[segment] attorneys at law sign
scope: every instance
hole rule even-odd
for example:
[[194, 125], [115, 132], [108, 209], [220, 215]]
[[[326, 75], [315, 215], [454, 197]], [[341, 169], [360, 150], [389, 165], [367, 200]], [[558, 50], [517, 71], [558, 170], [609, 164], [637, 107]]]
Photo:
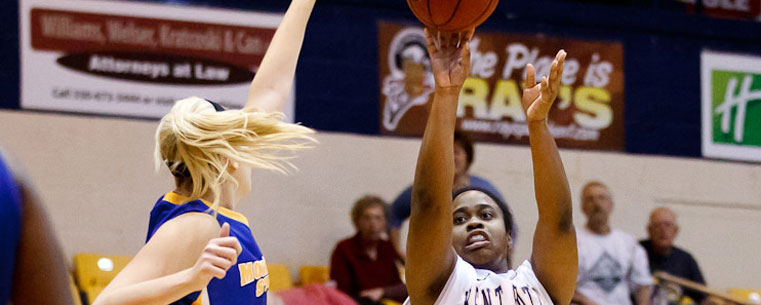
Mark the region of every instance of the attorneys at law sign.
[[[158, 118], [167, 112], [176, 100], [190, 96], [200, 96], [232, 108], [241, 108], [246, 101], [249, 85], [282, 17], [281, 14], [246, 12], [161, 4], [135, 3], [120, 1], [66, 0], [21, 0], [21, 65], [22, 85], [21, 108], [152, 118]], [[290, 100], [285, 111], [287, 116], [292, 118], [294, 100]]]

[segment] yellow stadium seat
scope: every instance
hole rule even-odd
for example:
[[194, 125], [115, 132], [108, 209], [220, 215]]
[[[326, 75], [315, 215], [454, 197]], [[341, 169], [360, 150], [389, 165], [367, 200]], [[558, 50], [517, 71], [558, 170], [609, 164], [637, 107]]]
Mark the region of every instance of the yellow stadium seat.
[[301, 285], [307, 285], [315, 283], [327, 283], [330, 279], [330, 272], [328, 266], [302, 266], [299, 271], [299, 275], [301, 280]]
[[75, 279], [80, 291], [84, 293], [84, 300], [89, 304], [93, 302], [98, 295], [110, 282], [130, 261], [132, 257], [124, 256], [108, 256], [96, 254], [85, 253], [81, 253], [74, 256]]
[[267, 264], [267, 268], [268, 270], [270, 283], [269, 290], [271, 292], [276, 292], [289, 289], [293, 287], [293, 282], [289, 271], [287, 265], [277, 264]]
[[79, 290], [76, 285], [72, 274], [70, 273], [69, 272], [69, 276], [70, 292], [71, 292], [74, 303], [74, 305], [82, 305], [80, 294]]
[[728, 294], [737, 299], [740, 300], [747, 302], [751, 302], [751, 295], [756, 294], [760, 296], [761, 296], [761, 290], [757, 290], [744, 288], [731, 288], [727, 289]]
[[696, 304], [694, 300], [688, 296], [684, 295], [683, 295], [680, 300], [679, 305], [692, 305]]
[[400, 303], [396, 302], [392, 300], [384, 299], [382, 299], [381, 302], [384, 305], [403, 305]]

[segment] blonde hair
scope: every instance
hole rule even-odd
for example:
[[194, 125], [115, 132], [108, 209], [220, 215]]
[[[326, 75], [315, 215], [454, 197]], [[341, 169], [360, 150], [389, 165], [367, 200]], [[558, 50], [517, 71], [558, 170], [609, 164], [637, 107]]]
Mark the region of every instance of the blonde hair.
[[196, 200], [211, 190], [214, 195], [211, 208], [216, 212], [219, 205], [222, 184], [231, 180], [237, 187], [238, 181], [227, 171], [231, 161], [257, 168], [283, 173], [296, 168], [288, 160], [295, 156], [278, 154], [282, 151], [292, 152], [311, 148], [316, 141], [310, 136], [315, 131], [300, 125], [280, 121], [284, 114], [263, 112], [250, 108], [217, 112], [209, 101], [196, 97], [190, 97], [176, 102], [168, 114], [162, 118], [156, 132], [155, 162], [157, 170], [165, 163], [176, 177], [178, 172], [188, 173], [192, 183], [192, 193], [189, 200]]

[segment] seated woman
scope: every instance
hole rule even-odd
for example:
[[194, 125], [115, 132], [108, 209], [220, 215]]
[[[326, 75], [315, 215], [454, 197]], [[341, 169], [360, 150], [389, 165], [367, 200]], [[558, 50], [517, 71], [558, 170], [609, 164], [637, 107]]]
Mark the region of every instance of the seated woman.
[[330, 276], [337, 284], [337, 288], [355, 299], [359, 304], [376, 304], [382, 299], [388, 299], [401, 302], [407, 297], [407, 290], [400, 277], [396, 266], [401, 260], [393, 246], [386, 238], [386, 226], [387, 204], [381, 199], [375, 196], [364, 196], [355, 203], [351, 211], [352, 220], [357, 232], [353, 237], [340, 241], [336, 246], [331, 257]]

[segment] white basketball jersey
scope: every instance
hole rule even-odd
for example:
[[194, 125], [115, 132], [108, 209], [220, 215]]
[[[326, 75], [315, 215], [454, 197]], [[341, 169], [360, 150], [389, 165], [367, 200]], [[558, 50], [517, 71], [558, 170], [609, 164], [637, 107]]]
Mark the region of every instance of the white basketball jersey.
[[[525, 261], [516, 269], [500, 275], [489, 270], [477, 269], [458, 256], [455, 267], [446, 284], [434, 305], [553, 305], [549, 295], [536, 277], [529, 262]], [[409, 297], [404, 304], [410, 305]]]

